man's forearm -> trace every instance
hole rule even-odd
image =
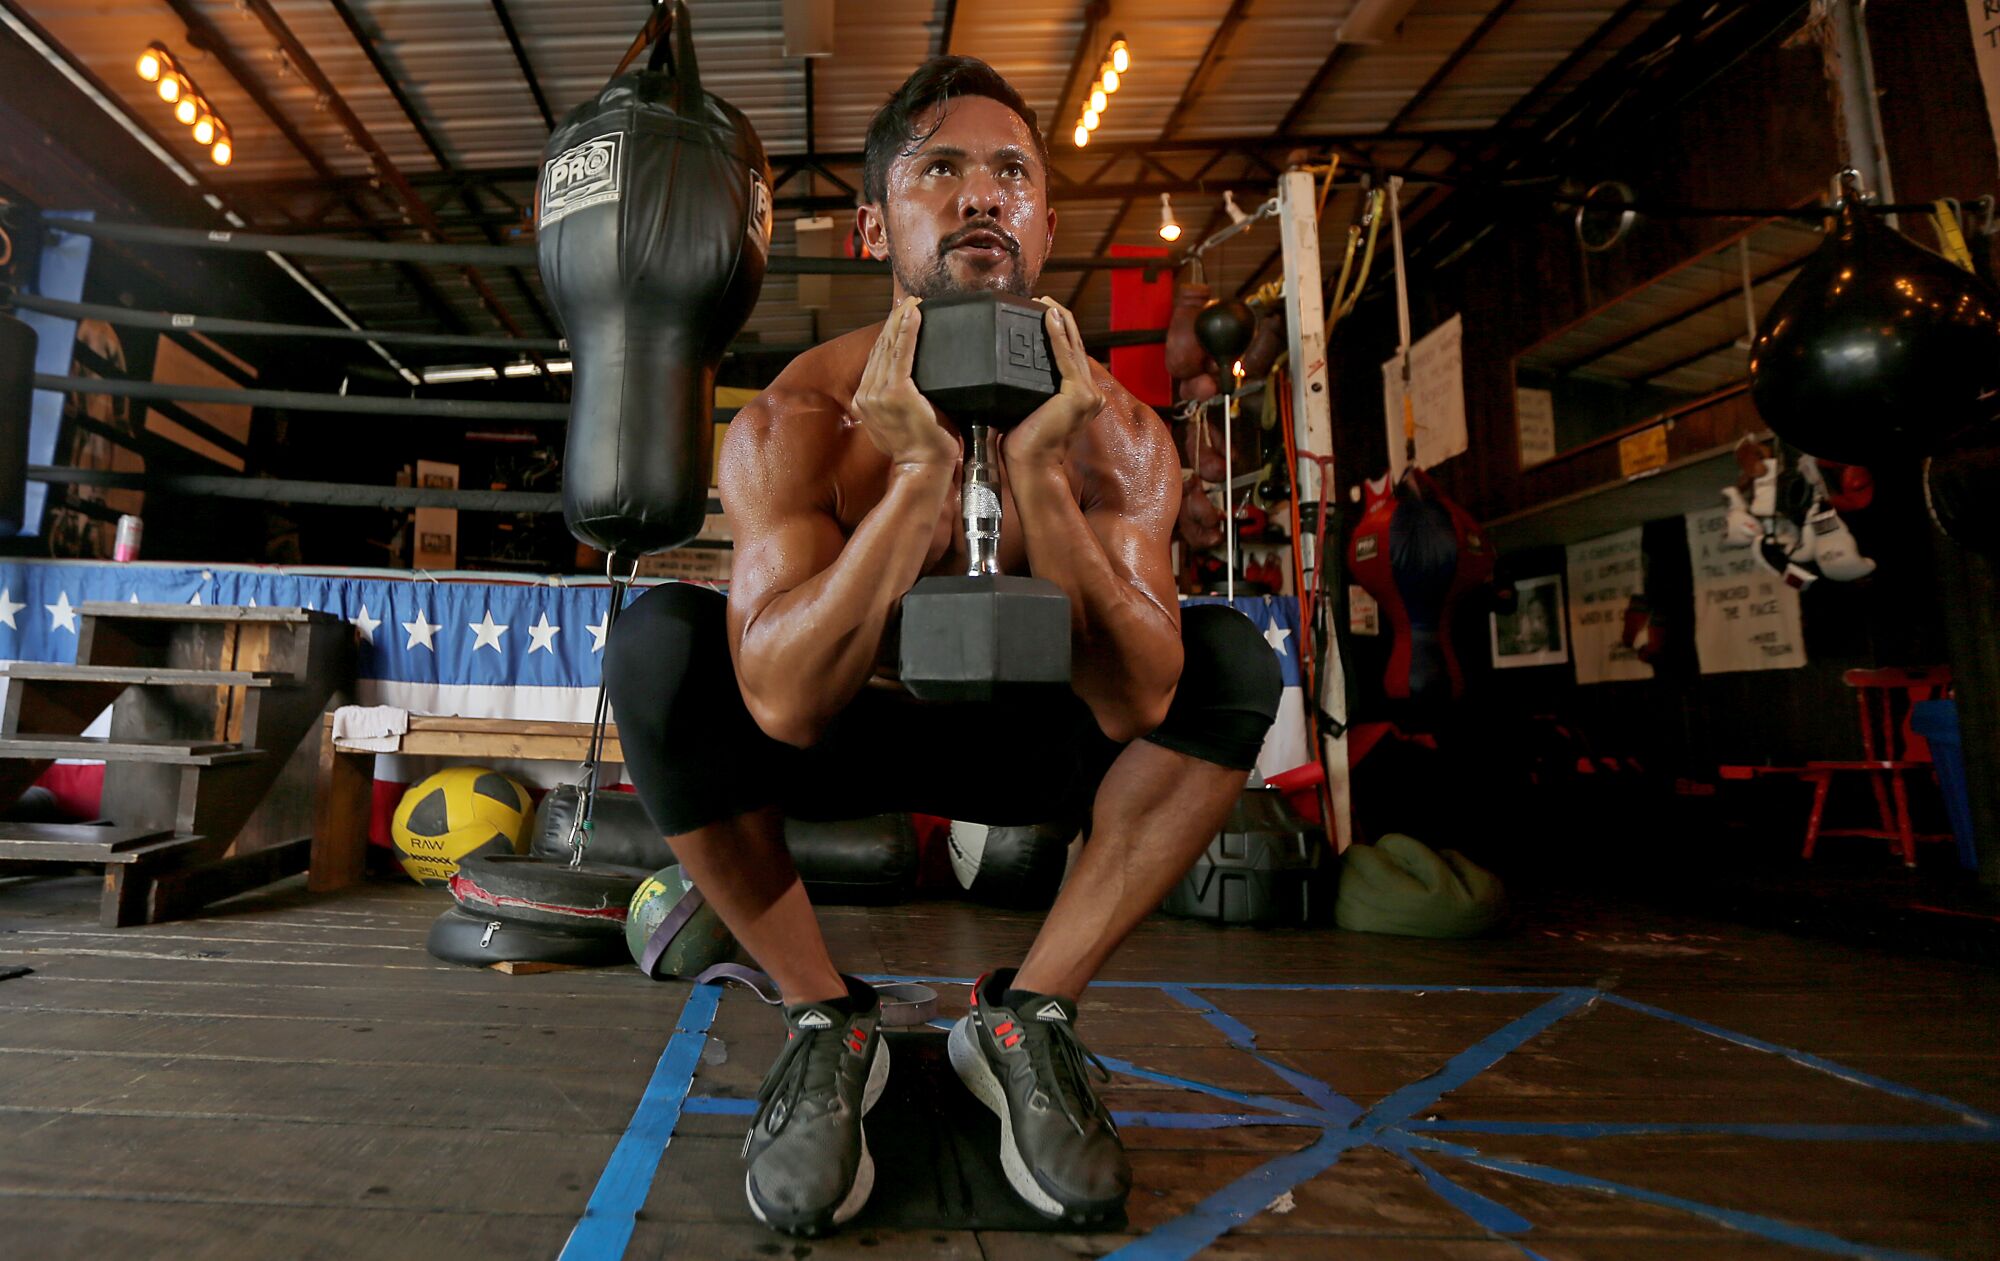
[[[779,738],[805,744],[856,695],[873,670],[890,613],[923,570],[941,510],[951,488],[951,469],[943,465],[893,465],[883,498],[864,516],[834,562],[813,578],[771,601],[745,629],[739,651],[739,674],[754,711]]]
[[[1009,482],[1026,543],[1031,572],[1058,585],[1070,600],[1074,658],[1074,690],[1090,707],[1107,734],[1130,738],[1150,728],[1180,678],[1181,648],[1175,611],[1162,606],[1104,550],[1077,503],[1061,466],[1009,467]]]

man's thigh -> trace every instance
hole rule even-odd
[[[793,760],[780,796],[787,813],[800,818],[847,818],[892,811],[908,811],[992,824],[1023,824],[1086,818],[1096,786],[1123,746],[1105,738],[1081,701],[1068,691],[1041,703],[1010,705],[924,703],[900,692],[868,687],[835,719],[819,742]]]

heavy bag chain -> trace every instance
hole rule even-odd
[[[587,753],[576,782],[577,799],[567,840],[570,852],[568,867],[576,870],[583,862],[594,810],[598,768],[604,745],[609,709],[607,672],[601,668]],[[610,582],[611,598],[605,621],[605,643],[608,650],[610,638],[630,588],[637,575],[639,560],[634,558],[630,571],[621,579],[615,572],[617,557],[615,552],[607,555],[607,577]]]

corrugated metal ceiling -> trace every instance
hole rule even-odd
[[[814,62],[809,112],[804,62],[784,56],[781,0],[689,0],[704,84],[747,112],[774,157],[859,150],[871,113],[919,60],[940,46],[946,12],[955,12],[948,48],[989,60],[1021,90],[1054,138],[1055,162],[1077,182],[1093,176],[1105,158],[1068,140],[1079,101],[1067,92],[1081,42],[1085,75],[1114,34],[1126,38],[1136,59],[1094,140],[1103,143],[1269,136],[1290,116],[1289,134],[1370,136],[1404,113],[1398,131],[1440,134],[1446,145],[1423,150],[1415,140],[1375,145],[1376,162],[1448,166],[1453,136],[1492,127],[1613,16],[1614,0],[1418,0],[1399,33],[1382,44],[1335,47],[1349,0],[1250,0],[1225,30],[1233,0],[1113,0],[1092,32],[1087,0],[1023,0],[992,6],[933,0],[835,0],[835,55]],[[360,182],[371,173],[367,157],[250,6],[231,0],[16,0],[56,41],[257,223],[275,226],[328,208],[320,171],[352,179],[344,194],[405,240],[393,198]],[[496,0],[269,0],[396,168],[424,185],[456,240],[510,239],[548,131],[497,14]],[[649,12],[643,0],[500,0],[518,32],[528,68],[557,117],[598,90]],[[208,164],[130,67],[139,50],[156,38],[182,56],[235,133],[237,160],[223,173]],[[747,332],[775,345],[834,335],[877,318],[889,292],[884,281],[836,278],[834,305],[814,318],[795,309],[793,282],[774,276]],[[312,263],[307,270],[366,324],[398,328],[442,327],[404,271],[379,265]],[[1158,202],[1066,192],[1058,197],[1061,254],[1095,254],[1114,242],[1157,243]],[[1587,76],[1669,6],[1670,0],[1646,0],[1521,112],[1529,119]],[[1249,281],[1276,244],[1268,225],[1210,255],[1208,277],[1224,290]],[[1116,162],[1099,182],[1156,182],[1168,171],[1188,181],[1214,154],[1168,152]],[[487,331],[498,321],[451,268],[428,273],[462,327]],[[1074,299],[1087,329],[1106,324],[1108,284],[1074,275],[1046,277],[1049,292]],[[509,317],[531,332],[540,326],[532,273],[521,287],[502,275],[488,277]],[[427,178],[451,170],[485,174],[481,220]],[[1176,212],[1193,236],[1220,211],[1215,195],[1177,195]],[[1353,213],[1354,196],[1344,193],[1329,206],[1328,266],[1338,264],[1339,226]],[[1260,178],[1248,156],[1227,152],[1206,179]],[[234,57],[199,50],[182,13],[211,29]],[[356,30],[400,86],[418,117],[413,123],[375,67]],[[782,195],[837,193],[830,180],[800,174]],[[1470,49],[1465,41],[1501,3],[1505,11]],[[1456,56],[1449,73],[1412,109],[1420,90]],[[858,185],[857,165],[831,161],[833,171]],[[331,224],[351,215],[346,200],[334,198]],[[435,139],[443,161],[426,145],[417,122]],[[790,248],[783,214],[776,248]],[[1189,89],[1212,47],[1198,93]]]

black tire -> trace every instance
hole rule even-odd
[[[541,962],[591,966],[630,963],[622,936],[585,935],[478,915],[455,906],[442,914],[429,931],[426,947],[433,956],[447,962],[485,967],[499,962]]]
[[[485,855],[464,861],[450,881],[450,891],[460,907],[473,915],[515,923],[559,929],[575,935],[621,937],[629,902],[645,876],[594,863],[575,868],[522,855]]]

